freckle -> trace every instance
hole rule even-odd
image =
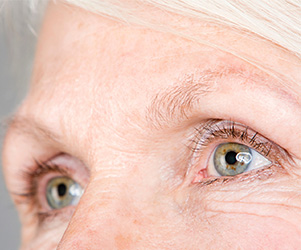
[[[236,166],[231,165],[227,165],[226,168],[229,169],[236,171]]]

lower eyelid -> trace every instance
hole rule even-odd
[[[70,206],[57,210],[52,210],[44,212],[37,212],[37,216],[39,223],[40,226],[48,225],[48,228],[46,229],[50,229],[53,227],[51,226],[56,227],[57,225],[57,223],[62,224],[68,223],[70,220],[74,212],[76,207],[74,206]]]
[[[256,181],[262,182],[274,177],[279,176],[283,176],[287,174],[287,172],[284,168],[277,164],[272,164],[264,168],[257,169],[234,176],[209,177],[209,178],[202,179],[196,182],[192,182],[192,185],[196,185],[200,187],[213,186],[225,185],[237,183],[243,183],[241,182],[250,183]]]

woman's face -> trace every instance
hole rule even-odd
[[[40,37],[31,88],[27,97],[12,120],[5,142],[3,158],[7,184],[17,205],[23,226],[23,249],[101,249],[300,249],[301,245],[301,147],[300,62],[287,52],[250,34],[241,36],[227,29],[192,23],[191,27],[211,41],[237,52],[270,69],[256,67],[232,54],[169,34],[123,24],[62,4],[52,4],[48,9]]]

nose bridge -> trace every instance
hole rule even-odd
[[[157,171],[144,171],[150,169],[142,156],[136,155],[132,157],[125,153],[119,153],[107,151],[107,153],[94,158],[96,160],[90,162],[89,167],[94,170],[91,173],[90,180],[58,247],[57,250],[84,249],[100,249],[104,250],[109,249],[141,249],[142,245],[146,249],[145,244],[149,245],[148,240],[149,236],[154,234],[153,230],[150,231],[146,225],[154,225],[162,210],[154,209],[152,205],[155,198],[152,191],[157,189]],[[101,158],[101,162],[96,161]]]
[[[131,232],[134,226],[131,222],[135,220],[133,215],[138,213],[132,213],[128,211],[135,210],[135,209],[131,207],[131,202],[128,202],[126,197],[120,193],[126,193],[124,185],[116,185],[116,181],[108,189],[108,182],[112,182],[107,180],[107,183],[99,183],[99,180],[92,180],[87,187],[85,192],[81,199],[57,249],[59,250],[82,249],[100,249],[104,250],[109,249],[129,249],[133,242]]]

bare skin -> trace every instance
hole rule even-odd
[[[247,36],[240,40],[236,33],[222,28],[206,40],[219,41],[226,47],[234,46],[238,54],[243,51],[245,55],[268,66],[268,71],[230,53],[175,36],[140,27],[131,26],[86,12],[80,9],[52,3],[48,8],[38,45],[31,90],[13,119],[5,140],[3,155],[6,181],[18,208],[23,226],[22,235],[22,249],[126,249],[207,249],[301,249],[301,146],[300,61],[288,52],[268,42]],[[271,163],[232,177],[213,176],[211,158],[215,149],[220,143],[241,143],[258,152]],[[82,186],[85,191],[77,205],[72,204],[59,209],[52,209],[46,199],[45,188],[52,177],[67,176]],[[196,151],[210,126],[224,128],[228,125],[237,132],[213,138]],[[41,171],[38,163],[57,165],[56,169]],[[32,195],[20,195],[28,190],[29,182],[34,183],[30,190]],[[207,33],[204,26],[199,32]],[[244,130],[246,139],[242,140]],[[206,123],[207,129],[202,130]]]

